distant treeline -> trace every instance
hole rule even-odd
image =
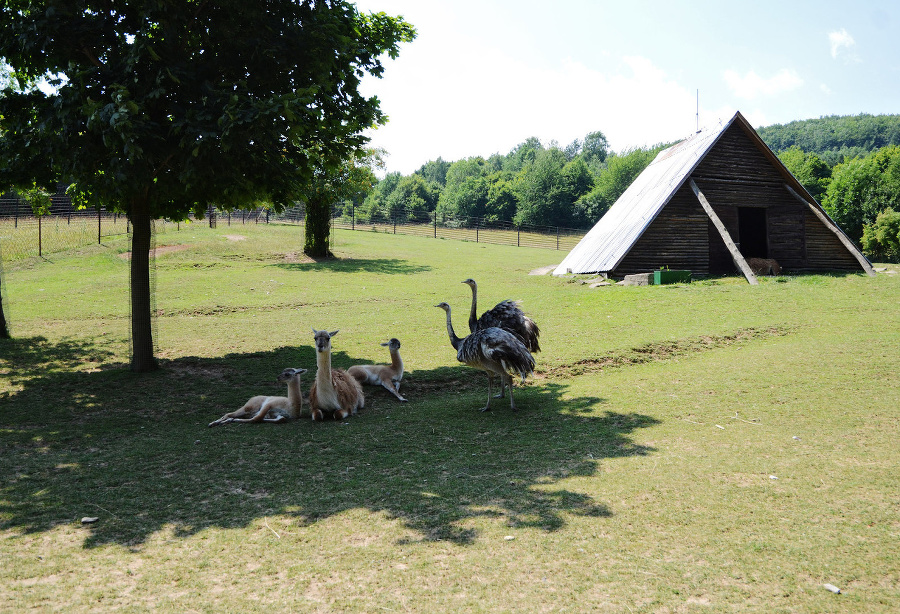
[[[854,116],[831,116],[815,119],[796,121],[785,124],[777,124],[757,129],[758,133],[770,148],[777,153],[796,146],[805,152],[814,153],[831,167],[856,157],[863,156],[890,145],[900,145],[900,115],[874,115],[863,114]]]
[[[628,150],[620,153],[610,152],[607,140],[602,132],[594,131],[564,147],[555,142],[545,145],[536,138],[529,138],[504,155],[498,153],[487,158],[473,157],[451,162],[439,158],[428,162],[411,175],[389,174],[377,183],[361,205],[355,206],[355,215],[361,219],[411,219],[417,216],[460,219],[480,219],[490,222],[511,221],[515,224],[572,228],[589,228],[604,214],[619,196],[664,146]]]

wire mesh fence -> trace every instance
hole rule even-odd
[[[584,235],[586,230],[558,227],[525,225],[487,220],[483,218],[443,216],[432,211],[410,210],[396,216],[374,215],[361,219],[357,217],[354,207],[341,205],[333,208],[331,245],[335,244],[333,230],[339,229],[457,240],[494,244],[569,251]],[[49,215],[35,216],[28,206],[14,197],[4,195],[0,200],[0,258],[6,261],[45,256],[54,253],[103,243],[104,238],[128,235],[131,229],[126,216],[101,210],[81,210],[55,205]],[[286,224],[305,225],[306,211],[302,203],[277,213],[265,208],[226,211],[210,208],[202,219],[191,218],[191,226],[206,225],[212,228],[267,224]],[[185,224],[168,220],[157,220],[154,225],[156,235],[181,230]]]
[[[586,230],[552,226],[520,225],[507,221],[495,221],[477,217],[466,217],[444,216],[438,213],[421,210],[410,211],[398,216],[372,216],[362,220],[357,219],[353,210],[348,213],[345,208],[344,212],[335,211],[333,218],[333,226],[338,228],[458,240],[494,244],[570,251],[586,234]]]

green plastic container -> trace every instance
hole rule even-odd
[[[653,284],[658,285],[676,283],[690,283],[691,279],[691,272],[687,270],[657,270],[653,272]]]

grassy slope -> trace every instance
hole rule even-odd
[[[14,341],[0,346],[0,460],[4,467],[0,508],[0,609],[209,611],[401,611],[895,611],[899,605],[897,433],[900,400],[900,280],[897,275],[783,278],[753,287],[734,279],[672,287],[598,289],[526,272],[559,261],[560,252],[339,231],[336,262],[297,263],[298,229],[249,226],[159,234],[158,243],[191,246],[157,258],[158,339],[164,370],[140,378],[127,372],[127,263],[116,255],[125,245],[5,270]],[[284,366],[314,367],[310,327],[342,330],[334,341],[336,366],[388,360],[379,342],[396,335],[403,342],[405,406],[370,388],[364,413],[350,422],[208,429],[205,424],[256,394],[283,394],[273,378]],[[520,298],[543,330],[537,378],[517,392],[518,415],[499,402],[490,414],[477,413],[486,393],[483,376],[456,364],[436,302],[451,303],[458,334],[465,332],[469,292],[460,280],[477,278],[484,309],[504,298]],[[839,596],[822,589],[826,581],[845,589]],[[98,516],[99,523],[82,528],[82,516]]]

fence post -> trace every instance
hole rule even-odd
[[[98,210],[98,245],[102,244],[101,243],[101,239],[102,235],[101,230],[102,229],[101,222],[101,211],[99,207]]]
[[[557,225],[556,232],[556,249],[559,250],[559,239],[560,235],[559,228]]]
[[[39,257],[43,256],[42,255],[42,216],[38,215],[39,231]]]
[[[355,203],[351,202],[351,230],[355,230]]]
[[[520,247],[520,227],[521,226],[517,225],[517,247]]]
[[[435,210],[434,219],[434,238],[436,238],[437,220],[437,213]]]

